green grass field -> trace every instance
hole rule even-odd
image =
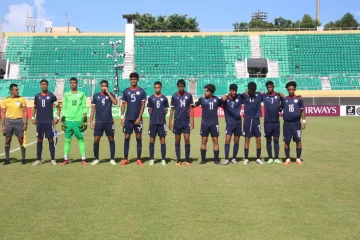
[[[0,223],[0,239],[262,239],[360,239],[360,173],[359,168],[360,126],[358,118],[307,118],[307,128],[303,134],[303,153],[304,165],[265,165],[261,166],[251,162],[249,166],[239,165],[220,166],[210,163],[200,166],[196,160],[191,167],[174,167],[174,136],[170,132],[167,138],[167,152],[172,161],[165,167],[160,165],[139,167],[134,163],[124,167],[112,166],[108,163],[109,151],[107,140],[102,140],[100,150],[104,162],[97,166],[82,166],[78,160],[66,166],[51,166],[49,162],[36,167],[30,165],[22,166],[20,162],[20,150],[10,154],[14,159],[9,166],[0,165]],[[199,119],[192,135],[192,156],[197,160],[200,156]],[[119,122],[117,122],[116,145],[117,162],[123,155],[123,136]],[[87,150],[90,162],[92,158],[92,133],[89,129],[86,133]],[[144,125],[143,156],[148,157],[148,145],[147,124]],[[77,141],[73,140],[70,158],[80,159]],[[27,147],[27,157],[33,162],[36,157],[36,144]],[[63,134],[60,139],[56,154],[59,162],[63,154]],[[35,141],[35,127],[31,125],[28,134],[28,144]],[[132,138],[130,156],[135,157],[136,140]],[[49,157],[47,141],[45,142],[43,158],[48,161]],[[221,148],[220,156],[223,156],[224,130],[219,140]],[[263,140],[262,157],[266,157],[265,141]],[[249,154],[255,157],[255,149],[253,144]],[[154,155],[160,159],[159,144]],[[19,146],[14,138],[11,149]],[[221,119],[220,127],[223,131],[225,122]],[[283,144],[281,144],[281,157],[284,157]],[[292,157],[295,153],[295,146],[292,145]],[[214,157],[211,149],[207,157]],[[243,157],[243,150],[239,150],[239,157]],[[3,137],[0,146],[4,145]]]

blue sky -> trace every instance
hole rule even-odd
[[[68,16],[71,26],[75,26],[84,31],[94,30],[95,31],[119,31],[124,29],[125,22],[122,18],[122,13],[150,13],[154,15],[169,15],[174,13],[187,14],[192,17],[197,17],[202,31],[211,30],[231,29],[234,22],[243,21],[249,21],[251,13],[258,10],[269,12],[269,20],[273,20],[276,17],[280,16],[294,20],[300,19],[306,12],[315,18],[315,0],[230,0],[213,1],[205,0],[183,0],[179,1],[151,0],[124,1],[108,0],[96,1],[72,0],[1,0],[0,16],[2,17],[4,27],[4,31],[25,31],[24,22],[27,13],[40,19],[40,25],[43,19],[53,19],[53,26],[64,26],[66,22],[65,17],[65,12],[68,12]],[[360,7],[359,0],[322,0],[321,13],[321,22],[324,24],[331,20],[337,20],[347,12],[352,12],[360,22]]]

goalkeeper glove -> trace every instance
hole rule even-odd
[[[66,131],[66,127],[67,129],[65,121],[65,116],[62,116],[61,121],[61,127],[63,131]]]
[[[84,117],[83,120],[83,122],[80,128],[82,132],[83,131],[87,130],[87,117]]]

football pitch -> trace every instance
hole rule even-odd
[[[307,118],[307,127],[303,134],[303,153],[304,165],[299,166],[294,163],[288,166],[271,164],[259,165],[252,161],[247,167],[242,164],[225,166],[215,165],[212,161],[204,165],[199,165],[201,139],[199,135],[200,120],[196,119],[196,126],[191,135],[191,157],[195,159],[192,166],[175,167],[174,135],[168,131],[167,142],[167,156],[170,162],[165,167],[158,163],[149,167],[146,162],[141,168],[134,163],[124,167],[109,165],[109,148],[106,137],[100,142],[100,155],[103,162],[96,166],[81,166],[77,140],[72,141],[70,157],[71,163],[66,166],[53,166],[47,162],[49,158],[48,142],[44,141],[43,158],[47,163],[35,167],[30,164],[23,166],[20,162],[20,151],[11,152],[12,163],[7,166],[0,165],[0,220],[1,224],[0,239],[267,239],[360,239],[360,169],[359,165],[360,141],[360,122],[358,118],[313,118]],[[29,125],[27,136],[27,158],[33,162],[36,158],[36,138],[34,125]],[[120,121],[116,120],[116,161],[121,161],[123,154],[123,135]],[[148,162],[148,120],[145,119],[144,127],[143,148],[144,160]],[[93,160],[92,131],[88,128],[85,139],[89,161]],[[220,156],[224,157],[224,120],[220,118]],[[57,161],[60,162],[63,155],[64,136],[60,135],[56,151]],[[130,158],[136,158],[136,144],[134,136],[131,140]],[[158,139],[155,148],[155,157],[160,160],[160,147]],[[213,157],[211,140],[208,144],[207,158]],[[239,156],[242,161],[244,139],[241,138]],[[253,139],[249,156],[254,157],[256,151]],[[267,157],[264,138],[262,144],[262,158]],[[20,146],[14,137],[11,149],[15,149]],[[283,143],[280,144],[281,159],[284,158]],[[295,156],[295,146],[292,142],[291,156]],[[0,138],[0,145],[4,147],[4,138]],[[182,157],[184,157],[184,144],[182,143]],[[0,155],[5,151],[1,146]],[[1,155],[1,164],[5,155]]]

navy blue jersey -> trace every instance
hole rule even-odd
[[[102,92],[95,94],[91,103],[93,105],[95,105],[96,109],[96,113],[95,118],[96,122],[101,123],[108,123],[113,122],[112,111],[112,103],[109,96],[105,93],[105,94]],[[116,97],[112,94],[113,97],[115,98]]]
[[[279,122],[279,115],[281,104],[281,96],[278,94],[274,94],[270,95],[268,94],[264,94],[263,96],[263,100],[265,111],[265,115],[264,122],[268,123],[272,123]]]
[[[186,92],[182,95],[181,95],[178,93],[174,94],[171,99],[171,108],[172,106],[175,110],[174,119],[176,121],[184,121],[189,122],[190,120],[190,107],[193,107],[194,105],[193,97],[190,93]]]
[[[34,107],[36,108],[37,112],[36,117],[36,121],[39,123],[48,123],[53,121],[53,105],[58,105],[57,99],[55,95],[49,92],[46,95],[42,93],[40,93],[35,96],[34,103]]]
[[[150,110],[151,108],[150,119],[150,123],[153,124],[166,124],[166,118],[165,120],[166,115],[165,114],[165,110],[168,109],[169,105],[168,100],[165,96],[161,95],[158,96],[154,94],[148,98],[148,102],[147,106]]]
[[[244,114],[245,118],[252,119],[261,117],[261,103],[263,99],[262,94],[261,94],[257,92],[253,95],[243,94],[241,95],[243,100],[244,106]]]
[[[222,106],[222,100],[217,97],[207,98],[201,98],[203,97],[199,98],[195,105],[198,106],[202,105],[202,123],[208,125],[218,125],[218,115],[217,110],[218,112],[218,107]]]
[[[142,104],[142,102],[146,102],[146,95],[145,91],[141,88],[138,87],[134,89],[128,88],[123,91],[122,100],[123,101],[127,103],[127,108],[125,117],[127,120],[131,120],[135,121],[139,117]]]
[[[283,117],[284,121],[291,122],[299,121],[300,120],[302,115],[302,111],[304,108],[303,100],[299,99],[296,95],[292,98],[288,96],[282,101]]]
[[[233,98],[229,95],[227,100],[224,102],[222,107],[224,108],[225,117],[226,125],[234,125],[238,124],[241,120],[241,114],[240,116],[242,105],[242,99],[241,95],[238,95],[238,94]]]

